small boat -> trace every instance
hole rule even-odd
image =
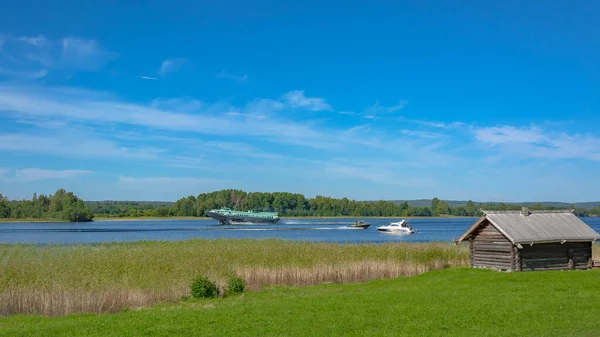
[[[348,228],[366,229],[366,228],[370,226],[370,224],[363,221],[355,221],[354,223],[348,226]]]
[[[403,220],[397,222],[393,222],[388,225],[378,226],[377,229],[379,232],[386,233],[401,233],[410,234],[418,232],[416,231],[418,230],[412,228],[412,226],[409,226],[407,221],[405,219],[401,219]]]

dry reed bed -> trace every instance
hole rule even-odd
[[[292,242],[280,240],[243,240],[221,239],[215,240],[195,239],[175,242],[145,242],[80,245],[52,245],[40,247],[33,245],[0,245],[0,315],[25,314],[41,314],[53,316],[79,312],[107,313],[116,312],[128,307],[146,306],[158,303],[175,301],[184,296],[189,296],[189,286],[194,276],[207,275],[222,285],[235,274],[245,279],[250,289],[255,290],[271,285],[289,285],[298,286],[331,283],[361,282],[376,279],[415,275],[430,270],[450,266],[467,265],[468,251],[465,246],[440,243],[335,244],[331,243]]]

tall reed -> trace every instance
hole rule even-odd
[[[330,283],[362,282],[375,279],[414,275],[428,270],[468,264],[468,251],[464,245],[455,246],[447,243],[413,243],[349,244],[294,242],[279,240],[193,239],[184,241],[168,242],[162,241],[81,245],[0,245],[0,315],[27,314],[61,315],[78,312],[102,313],[119,311],[125,308],[174,301],[189,294],[189,286],[194,277],[204,274],[223,286],[229,277],[236,275],[244,279],[249,289],[256,290],[268,285],[292,285],[297,286]]]

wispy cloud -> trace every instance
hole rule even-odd
[[[90,123],[116,123],[140,126],[165,130],[182,131],[218,135],[242,135],[265,138],[287,143],[317,147],[326,147],[332,137],[325,137],[322,133],[307,125],[277,117],[262,118],[257,115],[257,108],[254,101],[247,104],[254,114],[242,114],[234,118],[226,113],[239,111],[239,109],[225,104],[201,105],[200,109],[193,114],[162,109],[146,105],[123,102],[104,94],[59,88],[50,89],[35,87],[12,87],[0,86],[0,111],[16,113],[20,118],[51,118],[55,120],[69,120]],[[269,109],[275,108],[276,104],[259,104],[264,116],[274,115]]]
[[[293,108],[300,107],[309,109],[315,111],[332,110],[332,107],[323,98],[311,97],[306,97],[304,90],[294,90],[286,93],[282,96],[282,100],[289,106]]]
[[[22,36],[24,37],[19,37],[18,40],[25,42],[29,44],[37,47],[44,46],[50,43],[52,43],[42,34],[39,35],[34,37],[28,37]]]
[[[56,39],[49,39],[43,35],[36,36],[22,36],[18,37],[10,36],[4,37],[0,55],[0,67],[4,69],[3,74],[11,77],[36,79],[44,76],[50,71],[61,71],[84,70],[88,71],[100,69],[110,61],[117,58],[117,54],[106,50],[95,40],[69,36]]]
[[[436,184],[435,179],[424,177],[414,177],[411,173],[410,177],[407,177],[406,173],[400,172],[399,167],[393,168],[388,168],[384,167],[380,164],[359,165],[353,164],[347,164],[332,162],[323,167],[325,171],[332,174],[337,177],[353,178],[374,183],[386,185],[394,185],[408,187],[430,187]]]
[[[206,179],[190,177],[140,177],[120,176],[118,179],[118,183],[136,185],[140,184],[144,185],[149,184],[161,184],[170,185],[174,183],[180,183],[184,184],[195,183],[213,183],[222,181],[217,179]]]
[[[34,181],[56,179],[71,179],[86,175],[92,174],[96,172],[85,170],[54,170],[35,168],[26,168],[24,169],[16,170],[14,176],[17,180],[24,181]]]
[[[107,140],[98,138],[90,138],[86,135],[75,132],[67,134],[60,131],[46,134],[29,135],[21,133],[0,133],[0,151],[13,151],[25,153],[33,153],[43,155],[49,155],[73,158],[97,158],[119,160],[125,159],[132,160],[154,159],[158,158],[162,150],[154,148],[128,148]]]
[[[0,176],[1,176],[9,172],[10,170],[8,168],[4,168],[0,167]]]
[[[15,78],[36,79],[41,78],[47,75],[49,70],[43,69],[35,71],[17,71],[8,69],[0,68],[0,75],[4,75],[10,77]]]
[[[405,100],[401,100],[398,104],[391,106],[382,106],[379,101],[376,101],[375,104],[365,109],[364,114],[365,118],[373,118],[377,116],[382,113],[387,114],[395,112],[400,110],[405,107],[409,103]]]
[[[539,128],[534,126],[529,128],[519,128],[512,126],[501,126],[499,127],[487,127],[476,129],[474,131],[476,139],[482,142],[494,145],[499,144],[533,143],[542,143],[548,140],[546,136],[542,134],[542,130]]]
[[[118,193],[114,199],[145,200],[175,200],[188,195],[196,195],[202,191],[209,191],[235,187],[239,183],[228,180],[209,178],[187,177],[151,176],[142,177],[120,176],[116,184],[110,188]],[[112,194],[112,191],[107,192]],[[132,197],[128,196],[135,195]]]
[[[491,127],[475,128],[473,131],[475,139],[482,144],[507,156],[530,157],[553,159],[564,159],[575,158],[600,161],[600,138],[593,135],[577,134],[579,133],[571,134],[564,132],[558,132],[550,130],[544,130],[538,126],[520,127],[507,125]]]
[[[296,169],[321,171],[325,164],[299,160],[301,156],[325,159],[334,156],[357,156],[380,164],[382,156],[402,162],[404,166],[395,168],[400,173],[404,168],[443,167],[455,166],[461,155],[452,149],[453,142],[431,130],[413,130],[404,126],[401,130],[365,124],[354,127],[346,127],[289,113],[289,109],[303,100],[297,99],[286,100],[281,97],[294,97],[288,93],[277,99],[257,98],[239,107],[220,102],[211,104],[191,99],[156,99],[147,103],[126,102],[110,94],[70,88],[0,85],[0,115],[46,129],[31,136],[19,133],[0,133],[0,151],[9,151],[74,158],[90,158],[106,160],[127,160],[149,165],[199,169],[203,171],[234,172],[241,169],[263,171],[265,167],[284,169],[290,165]],[[302,106],[316,108],[332,107],[324,101],[301,95],[309,101]],[[227,163],[215,162],[213,158],[228,155],[235,160]],[[385,173],[374,167],[369,169],[373,176]],[[402,176],[392,176],[395,181],[403,181]],[[72,131],[65,133],[60,130],[68,127]],[[306,147],[311,148],[307,155]]]
[[[246,83],[248,80],[248,75],[246,74],[242,75],[238,75],[231,73],[227,72],[224,70],[216,74],[217,78],[234,80],[235,81],[239,83]]]
[[[179,70],[188,62],[187,59],[183,58],[171,58],[163,61],[159,69],[158,70],[158,74],[162,76],[166,75],[166,74],[175,72]]]
[[[459,128],[465,126],[465,123],[456,121],[447,123],[441,122],[437,122],[418,120],[407,120],[414,123],[436,128],[447,129],[452,129]]]
[[[432,138],[430,139],[436,138],[440,138],[442,135],[440,133],[427,131],[423,131],[406,129],[399,130],[401,134],[423,138]]]
[[[62,49],[58,65],[63,68],[72,68],[86,70],[94,70],[103,67],[107,62],[116,58],[118,54],[111,52],[109,52],[102,48],[97,41],[93,40],[76,37],[66,37],[61,39]]]
[[[139,76],[139,78],[146,80],[157,80],[159,79],[155,77],[145,76]]]

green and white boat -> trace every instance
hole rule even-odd
[[[233,210],[227,207],[223,207],[219,209],[213,209],[205,211],[206,215],[218,221],[220,225],[251,223],[276,223],[280,220],[278,212],[266,212],[244,211],[239,211]]]

